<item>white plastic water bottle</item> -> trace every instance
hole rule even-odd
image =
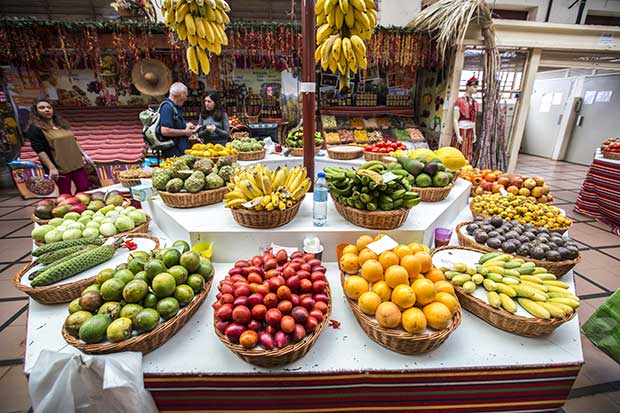
[[[327,206],[328,188],[324,172],[319,172],[318,177],[316,181],[314,186],[313,199],[313,222],[315,226],[322,226],[326,223],[327,217]]]

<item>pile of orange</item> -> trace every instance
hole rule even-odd
[[[458,301],[451,283],[447,281],[442,271],[433,267],[432,260],[427,247],[419,243],[400,244],[391,250],[385,251],[378,255],[368,248],[368,244],[380,239],[382,235],[375,236],[363,235],[353,244],[349,244],[343,250],[339,265],[346,275],[344,286],[344,291],[347,297],[357,301],[361,311],[370,316],[374,316],[381,326],[387,328],[401,328],[411,333],[421,333],[428,327],[435,330],[442,330],[448,327],[458,307]]]

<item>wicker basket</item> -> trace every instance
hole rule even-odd
[[[234,220],[240,225],[248,228],[259,229],[268,229],[282,226],[288,223],[296,216],[303,201],[303,198],[291,207],[284,210],[275,209],[271,211],[257,211],[240,208],[231,210]]]
[[[164,344],[178,332],[189,320],[197,311],[206,298],[213,283],[213,276],[206,283],[204,289],[186,307],[182,308],[176,316],[156,326],[152,331],[115,343],[87,344],[74,337],[62,328],[62,335],[67,343],[87,354],[106,354],[127,351],[134,351],[146,354],[158,348]]]
[[[379,161],[383,161],[383,158],[388,154],[377,153],[366,151],[364,151],[364,157],[366,161],[373,161],[377,160]]]
[[[240,151],[237,155],[239,161],[255,161],[259,160],[264,159],[266,154],[266,151],[267,150],[263,149],[259,151],[241,152]]]
[[[560,278],[570,271],[582,258],[580,253],[576,259],[570,260],[558,261],[556,262],[552,261],[540,260],[529,257],[513,254],[514,256],[534,263],[539,267],[545,268],[550,273],[555,275]],[[460,230],[472,222],[464,222],[457,225],[456,230],[459,243],[462,246],[485,251],[486,252],[492,252],[497,250],[476,242],[475,240],[468,237]]]
[[[328,157],[332,159],[339,160],[351,160],[356,159],[362,156],[364,152],[362,147],[346,146],[343,148],[353,148],[351,149],[343,150],[339,150],[343,146],[337,146],[327,149]]]
[[[141,184],[141,179],[139,178],[131,178],[133,179],[121,178],[119,175],[119,182],[120,182],[122,186],[127,188]]]
[[[28,295],[36,301],[42,304],[56,304],[67,303],[80,296],[83,289],[94,283],[96,276],[78,280],[74,282],[60,283],[39,287],[32,287],[21,283],[23,277],[35,264],[32,262],[22,268],[13,278],[13,283],[16,288]],[[155,241],[155,249],[159,248],[159,240],[145,233],[135,233],[132,237],[141,238],[147,238]]]
[[[229,341],[226,336],[217,329],[215,329],[216,335],[225,346],[243,360],[254,365],[267,368],[279,366],[291,363],[303,357],[315,343],[319,336],[326,326],[331,316],[332,306],[332,298],[328,283],[326,293],[330,299],[323,321],[318,325],[314,332],[297,343],[285,346],[284,348],[270,350],[250,349],[250,350],[243,348],[240,344],[235,344]]]
[[[407,219],[410,209],[402,208],[390,211],[365,211],[350,207],[335,200],[332,195],[332,199],[338,212],[344,219],[353,224],[362,227],[370,229],[385,230],[394,229],[400,227]]]
[[[455,183],[453,182],[445,187],[431,187],[427,188],[413,187],[411,189],[412,192],[416,192],[420,195],[421,201],[426,202],[436,202],[441,201],[447,198],[452,188],[454,187]]]
[[[170,207],[175,208],[189,208],[210,205],[223,201],[224,197],[228,191],[228,189],[225,185],[224,187],[212,190],[202,191],[195,193],[172,193],[164,191],[158,191],[158,193],[165,204]]]
[[[572,319],[578,313],[575,311],[561,319],[553,318],[548,320],[519,316],[502,309],[496,309],[485,302],[467,293],[459,286],[453,285],[462,307],[488,323],[498,328],[516,335],[531,337],[536,337],[552,333],[558,327],[562,324]],[[454,246],[446,246],[435,249],[431,252],[431,256],[439,251],[447,249],[462,249],[479,252],[482,254],[486,252],[473,248]]]
[[[390,329],[380,326],[374,317],[369,316],[361,311],[357,301],[344,296],[348,303],[361,328],[369,338],[390,350],[403,354],[410,355],[432,351],[441,345],[447,338],[460,324],[462,311],[459,305],[455,314],[449,327],[443,330],[425,334],[412,334],[400,329]],[[340,244],[337,248],[337,258],[339,262],[342,255],[342,251],[347,244]],[[341,271],[340,275],[341,283],[344,289],[345,273]]]
[[[35,223],[40,225],[44,225],[49,223],[50,219],[43,219],[36,217],[37,216],[33,213],[31,216],[31,220]]]
[[[609,159],[616,160],[620,160],[620,153],[611,152],[607,151],[602,151],[603,157]]]
[[[290,150],[290,156],[292,156],[303,157],[304,153],[304,148],[289,148]],[[319,153],[321,148],[317,146],[315,146],[314,151],[315,155]]]
[[[472,207],[472,203],[470,201],[469,206],[469,208],[474,218],[480,217],[481,218],[491,218],[491,216],[489,215],[478,213],[474,211]],[[562,228],[557,228],[549,229],[549,232],[553,232],[562,234],[569,230],[572,226],[572,222],[568,227]]]

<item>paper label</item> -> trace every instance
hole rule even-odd
[[[380,240],[367,244],[367,248],[371,249],[374,253],[378,255],[386,251],[390,250],[398,246],[398,243],[389,236],[385,235]]]
[[[260,203],[262,199],[260,198],[256,198],[254,199],[245,203],[241,205],[244,207],[247,208],[252,208],[259,204]]]
[[[599,40],[599,45],[604,46],[613,46],[614,42],[613,35],[613,33],[609,32],[605,32],[600,35]]]
[[[292,253],[299,251],[299,249],[295,247],[286,247],[277,245],[272,243],[271,246],[272,250],[272,254],[275,256],[280,250],[283,250],[288,254],[286,255],[290,257]]]
[[[400,176],[396,175],[390,171],[387,172],[381,175],[383,179],[384,183],[387,183],[394,180],[400,178],[398,177]]]
[[[608,90],[606,91],[598,91],[595,101],[597,103],[607,103],[611,101],[612,93],[613,95],[613,90]]]

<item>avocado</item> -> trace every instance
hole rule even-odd
[[[97,314],[85,321],[81,326],[79,330],[79,338],[83,341],[89,344],[96,343],[102,340],[106,333],[108,327],[112,321],[111,317],[107,314]]]
[[[424,167],[423,172],[428,175],[432,177],[433,176],[439,171],[438,164],[434,162],[428,162]]]
[[[438,187],[443,187],[447,186],[450,182],[449,176],[444,172],[437,172],[437,173],[433,178],[433,186]]]
[[[409,159],[405,164],[404,167],[411,175],[416,176],[424,169],[424,164],[418,161],[413,159]]]
[[[424,173],[420,174],[416,178],[415,184],[417,187],[424,188],[431,186],[432,182],[432,180],[430,176]]]

